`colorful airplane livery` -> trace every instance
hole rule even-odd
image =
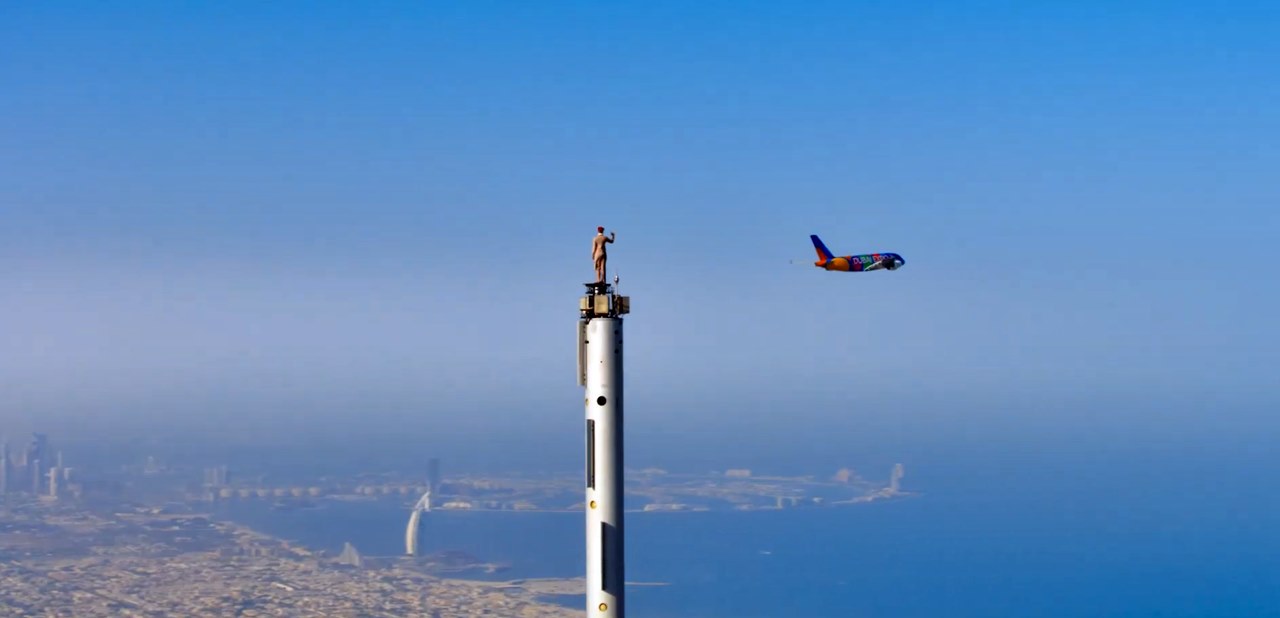
[[[881,253],[846,256],[835,256],[830,252],[817,235],[810,235],[819,259],[813,264],[817,267],[830,271],[861,272],[876,270],[895,270],[905,265],[905,260],[899,255],[895,253]]]

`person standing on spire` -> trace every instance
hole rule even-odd
[[[606,244],[615,242],[617,236],[612,230],[607,238],[604,234],[604,227],[600,225],[597,229],[597,235],[594,237],[592,245],[592,255],[595,267],[596,275],[596,282],[601,283],[605,282],[607,257]]]

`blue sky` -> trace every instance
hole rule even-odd
[[[733,418],[766,427],[838,414],[854,426],[895,421],[900,429],[1027,427],[1029,415],[1049,427],[1137,427],[1159,418],[1220,419],[1218,410],[1275,408],[1279,297],[1275,280],[1280,158],[1279,8],[1267,3],[878,3],[648,2],[619,7],[595,3],[136,3],[117,8],[95,3],[8,3],[0,11],[0,257],[7,354],[0,358],[0,419],[215,417],[346,419],[396,415],[477,425],[508,419],[577,418],[572,349],[576,299],[591,272],[587,246],[597,224],[619,232],[611,260],[635,306],[628,324],[628,410],[649,431]],[[809,233],[819,233],[836,252],[896,251],[908,260],[896,273],[827,274],[787,264],[810,259]]]

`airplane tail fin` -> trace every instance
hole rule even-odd
[[[811,239],[813,243],[816,252],[820,260],[824,261],[832,259],[833,255],[822,242],[817,235],[811,235]]]

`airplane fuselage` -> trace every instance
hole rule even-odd
[[[904,265],[906,261],[897,253],[880,253],[844,256],[835,256],[827,248],[818,236],[810,235],[811,240],[818,258],[814,265],[829,271],[854,272],[863,272],[875,270],[896,270]]]
[[[833,257],[816,261],[815,266],[829,271],[862,272],[876,270],[895,270],[905,264],[905,260],[899,255],[895,253],[878,253],[872,254]]]

